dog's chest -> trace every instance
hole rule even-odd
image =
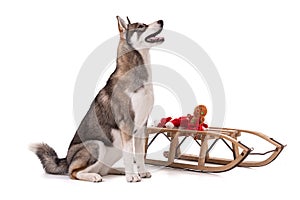
[[[152,76],[150,60],[149,51],[147,50],[141,50],[139,51],[143,58],[145,66],[147,70],[148,78],[147,82],[146,82],[134,92],[131,95],[131,99],[132,109],[134,112],[134,121],[136,126],[140,127],[144,125],[148,119],[149,115],[151,112],[153,105],[154,101],[153,90],[152,80],[151,76]]]
[[[153,91],[153,87],[151,83],[147,83],[147,84],[140,88],[135,92],[131,95],[131,101],[132,109],[134,113],[134,120],[135,126],[141,127],[145,124],[148,119],[149,115],[151,112],[154,101]]]

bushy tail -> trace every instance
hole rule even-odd
[[[37,155],[41,162],[46,172],[50,174],[61,174],[59,175],[67,174],[68,170],[68,168],[66,158],[60,159],[58,157],[56,153],[53,148],[44,143],[37,143],[39,144],[34,144],[30,145],[30,150],[34,152]]]

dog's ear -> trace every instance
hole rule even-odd
[[[120,17],[118,16],[116,17],[118,21],[118,28],[120,33],[124,33],[127,29],[127,25],[126,22]]]
[[[132,24],[131,23],[129,19],[127,15],[127,18],[128,24]]]

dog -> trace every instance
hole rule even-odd
[[[116,68],[107,81],[106,85],[101,89],[92,102],[90,107],[87,113],[81,122],[69,146],[66,158],[59,158],[53,148],[44,143],[32,144],[29,148],[38,156],[47,174],[53,174],[68,175],[73,179],[95,182],[101,182],[104,175],[111,174],[124,174],[128,182],[139,182],[143,178],[151,178],[150,172],[146,170],[144,158],[145,158],[145,144],[147,123],[154,101],[149,49],[164,42],[164,37],[156,37],[163,30],[163,21],[159,20],[147,25],[143,23],[131,23],[127,16],[127,24],[122,18],[117,15],[118,26],[120,38],[117,53]],[[113,168],[113,165],[123,157],[125,169],[119,169]]]

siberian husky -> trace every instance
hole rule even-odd
[[[116,69],[111,75],[103,89],[98,93],[78,128],[72,141],[69,146],[66,158],[58,158],[57,154],[51,147],[44,143],[35,144],[31,145],[31,150],[36,153],[42,164],[46,172],[52,174],[65,174],[74,179],[96,182],[102,181],[102,176],[109,174],[125,174],[127,182],[139,182],[143,178],[150,178],[151,174],[146,170],[144,161],[145,151],[145,132],[148,118],[152,108],[154,99],[153,94],[153,87],[151,83],[151,66],[150,62],[149,49],[164,42],[164,37],[156,37],[163,30],[163,21],[159,20],[147,25],[143,23],[133,23],[127,18],[128,24],[117,15],[118,26],[120,37],[118,49]],[[123,156],[125,169],[115,169],[111,167]]]

